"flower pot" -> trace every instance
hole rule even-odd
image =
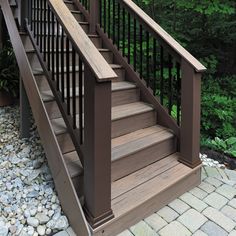
[[[12,105],[14,103],[14,99],[12,95],[9,93],[5,91],[0,90],[0,107]]]

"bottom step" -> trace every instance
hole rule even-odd
[[[131,174],[112,183],[112,209],[115,217],[111,220],[103,225],[93,230],[92,235],[101,236],[114,236],[153,213],[157,211],[164,206],[187,191],[200,184],[201,178],[201,165],[193,169],[186,166],[178,161],[179,154],[175,153],[142,169]]]

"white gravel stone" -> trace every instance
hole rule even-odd
[[[37,233],[42,236],[43,235],[45,235],[46,231],[46,227],[43,225],[39,225],[37,228]]]
[[[36,227],[39,225],[39,220],[33,217],[28,217],[27,219],[27,223],[31,226]]]

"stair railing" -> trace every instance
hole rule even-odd
[[[181,161],[191,167],[197,166],[200,162],[199,156],[200,136],[200,111],[201,75],[206,69],[203,65],[188,52],[141,9],[132,0],[102,0],[96,1],[90,0],[90,31],[102,29],[123,57],[125,57],[128,64],[139,78],[146,84],[146,87],[150,89],[158,102],[175,121],[179,128],[176,133],[179,138],[179,142],[181,157]],[[172,125],[170,128],[176,127]]]
[[[54,0],[27,0],[25,9],[27,9],[26,18],[26,28],[30,36],[37,53],[43,69],[66,124],[82,163],[84,170],[84,193],[85,203],[84,207],[88,221],[92,227],[96,227],[106,221],[113,217],[111,206],[111,79],[117,78],[117,76],[101,55],[80,26],[62,0],[52,1]]]

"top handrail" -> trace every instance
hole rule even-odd
[[[98,51],[94,44],[91,41],[84,31],[65,4],[62,0],[47,0],[52,10],[57,17],[58,20],[63,27],[68,37],[73,43],[73,45],[80,54],[80,55],[88,65],[93,72],[98,82],[108,81],[117,77],[116,73],[112,69],[103,57]]]
[[[151,29],[153,33],[154,33],[162,40],[173,50],[182,58],[186,60],[189,64],[193,66],[196,72],[204,72],[207,68],[201,63],[185,49],[173,38],[158,24],[150,17],[138,6],[131,0],[119,0],[120,3],[124,5],[127,9],[129,11],[137,17],[146,24],[147,27]]]

